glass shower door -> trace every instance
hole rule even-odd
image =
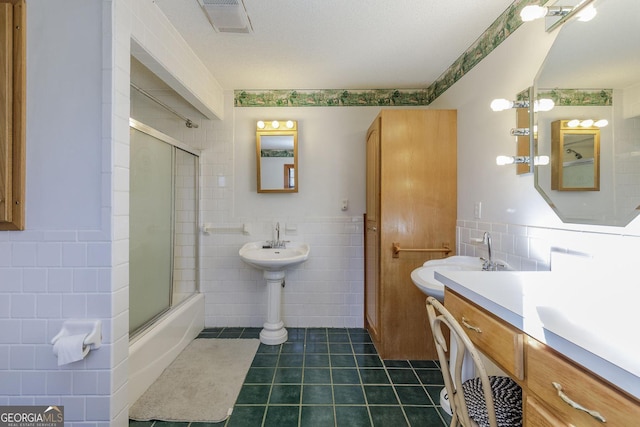
[[[130,312],[130,333],[140,328],[171,307],[172,286],[173,228],[173,147],[143,132],[130,128],[131,139],[130,158]]]

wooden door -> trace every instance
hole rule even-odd
[[[366,202],[365,229],[365,322],[374,341],[378,342],[380,338],[380,310],[379,253],[379,196],[380,186],[379,181],[380,159],[379,155],[380,147],[380,138],[379,119],[377,118],[370,127],[367,135],[366,150]]]

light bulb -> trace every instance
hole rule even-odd
[[[294,125],[293,121],[289,120],[286,122],[286,126],[288,129],[292,129]]]
[[[567,124],[568,127],[574,128],[580,125],[580,121],[578,119],[575,119],[568,121]]]
[[[577,17],[578,21],[585,22],[587,22],[591,20],[597,15],[597,11],[593,4],[590,4],[578,12]]]
[[[594,121],[591,119],[587,119],[580,122],[580,126],[583,127],[591,127],[593,125]]]
[[[505,165],[511,164],[515,163],[515,158],[512,156],[497,156],[496,159],[496,164],[500,166]]]
[[[490,108],[494,111],[501,111],[509,109],[513,107],[513,102],[506,99],[495,99],[490,103]]]
[[[548,165],[550,161],[550,160],[549,156],[535,156],[534,159],[534,165]]]
[[[265,128],[265,124],[264,121],[258,121],[257,123],[257,127],[260,129],[264,129]]]
[[[608,124],[608,120],[604,119],[600,119],[594,123],[594,126],[601,128],[607,126]]]
[[[553,100],[551,99],[547,99],[543,98],[536,101],[535,100],[534,107],[534,111],[538,112],[539,111],[543,111],[543,112],[552,110],[554,108],[555,104]]]
[[[271,124],[274,129],[278,129],[280,125],[278,121],[277,120],[273,120]]]
[[[529,22],[546,16],[548,9],[549,8],[537,5],[530,5],[523,8],[520,13],[520,16],[523,22]]]

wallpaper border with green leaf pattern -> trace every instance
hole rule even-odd
[[[440,76],[426,89],[378,89],[360,90],[338,89],[300,90],[234,90],[235,107],[277,107],[350,106],[423,106],[428,105],[453,85],[491,52],[522,24],[519,14],[521,9],[528,4],[531,0],[515,0],[463,54]],[[545,4],[548,0],[543,0],[540,4]]]

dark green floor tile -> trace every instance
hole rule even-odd
[[[370,406],[369,408],[373,422],[374,427],[403,426],[407,425],[407,422],[400,406]]]
[[[372,425],[368,410],[366,406],[335,406],[336,420],[336,425],[339,427],[369,427]]]
[[[255,338],[259,338],[261,330],[262,329],[256,328],[245,328],[245,329],[240,336],[240,338],[246,339]]]
[[[237,399],[236,404],[255,404],[259,405],[266,404],[269,397],[269,392],[272,385],[243,385],[241,389]]]
[[[390,383],[386,373],[385,369],[377,368],[365,368],[363,369],[359,369],[360,375],[362,379],[362,384],[388,384]]]
[[[282,344],[281,350],[281,354],[290,353],[294,353],[299,354],[304,353],[305,348],[304,343],[305,342],[299,341],[295,341],[293,342],[286,342]]]
[[[435,361],[429,360],[411,360],[408,362],[410,362],[413,368],[418,369],[439,369],[439,365],[437,365]]]
[[[261,368],[254,367],[250,368],[244,381],[247,384],[271,384],[273,381],[275,370],[275,368]]]
[[[222,331],[218,336],[218,338],[230,339],[235,338],[240,338],[242,331],[240,330],[238,331]]]
[[[436,405],[440,405],[440,396],[441,390],[445,387],[442,385],[423,385],[426,389],[428,394],[431,398],[433,403]]]
[[[331,370],[327,368],[304,368],[304,374],[303,381],[306,385],[307,383],[314,384],[331,384]]]
[[[200,422],[191,422],[188,427],[225,427],[226,421],[227,420],[216,423]]]
[[[353,355],[349,355],[337,354],[338,355],[330,354],[331,367],[355,367],[356,365],[355,359]]]
[[[424,406],[432,404],[431,400],[426,392],[422,386],[395,386],[396,391],[402,405],[408,405],[425,405]]]
[[[412,369],[387,369],[387,372],[393,384],[420,384],[420,381]]]
[[[348,343],[330,342],[329,345],[329,352],[332,354],[353,354],[352,346]]]
[[[269,404],[300,405],[301,385],[288,385],[274,384],[271,393],[269,400]]]
[[[366,355],[361,355],[359,354],[355,356],[359,367],[383,367],[383,364],[380,358],[376,354]]]
[[[326,368],[330,367],[330,360],[328,354],[306,354],[305,356],[304,363],[305,367],[324,367]]]
[[[411,366],[408,360],[384,360],[383,362],[386,367],[391,368],[411,368]]]
[[[281,345],[268,345],[261,343],[258,348],[257,353],[260,354],[278,354],[280,351]]]
[[[433,407],[405,406],[404,410],[411,426],[416,427],[433,426],[431,427],[448,426],[449,424],[445,424],[438,414],[437,408]]]
[[[153,421],[141,421],[129,420],[129,427],[150,427],[155,422]]]
[[[374,345],[370,343],[366,343],[352,342],[352,346],[355,354],[376,354],[377,356],[377,352]]]
[[[436,408],[438,412],[443,419],[445,423],[446,426],[449,426],[451,422],[452,418],[452,416],[447,413],[442,407],[438,406]]]
[[[357,369],[351,368],[341,368],[333,369],[332,367],[331,371],[332,379],[334,384],[361,384],[360,377]]]
[[[304,354],[280,354],[278,362],[278,367],[302,367],[304,359]]]
[[[304,427],[308,426],[319,427],[333,427],[335,426],[333,406],[304,406],[303,404],[302,408],[301,421],[300,425]]]
[[[288,342],[300,341],[304,342],[306,335],[306,329],[304,328],[287,328],[288,334]]]
[[[366,403],[362,386],[358,385],[333,385],[334,400],[336,405],[361,405]]]
[[[316,404],[327,405],[332,405],[333,403],[332,387],[329,385],[303,385],[302,404],[305,405]]]
[[[159,427],[187,427],[189,426],[189,422],[183,422],[163,421],[157,421],[152,425]],[[20,425],[22,424],[18,424],[16,425]],[[30,424],[25,424],[28,425]]]
[[[350,339],[352,343],[372,343],[372,341],[369,335],[367,334],[350,334]]]
[[[350,342],[350,338],[348,334],[346,333],[329,333],[328,336],[328,341],[331,343],[348,343]]]
[[[256,354],[253,360],[251,367],[275,367],[278,362],[278,354]]]
[[[422,383],[426,385],[440,385],[444,386],[444,382],[441,371],[438,369],[416,369],[415,371],[419,378]]]
[[[306,343],[306,354],[313,353],[317,353],[328,354],[329,350],[328,349],[328,344],[323,342],[310,342]]]
[[[226,427],[238,427],[261,426],[265,412],[266,406],[235,406],[231,416],[227,422]]]
[[[365,385],[364,387],[367,400],[369,405],[398,405],[398,401],[395,394],[392,386],[375,386]]]
[[[302,382],[302,368],[277,368],[275,373],[274,384],[280,384],[284,383],[293,384],[298,384]]]
[[[267,427],[298,427],[299,405],[293,405],[291,406],[268,406],[264,426]]]

